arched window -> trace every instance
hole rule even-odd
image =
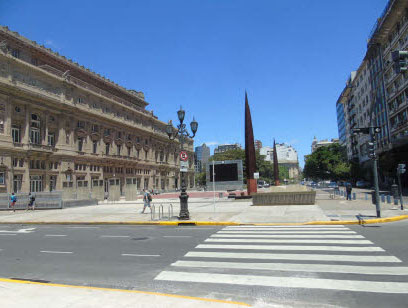
[[[31,115],[30,132],[30,139],[31,143],[36,144],[40,144],[41,142],[41,133],[40,135],[41,122],[40,118],[37,114],[33,114]]]

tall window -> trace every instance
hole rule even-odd
[[[18,125],[12,125],[12,137],[13,143],[20,143],[21,141],[20,126]]]
[[[97,144],[98,142],[97,141],[93,141],[93,153],[96,154],[97,152]]]
[[[5,173],[4,172],[0,172],[0,184],[3,185],[5,184]]]
[[[16,193],[20,192],[21,191],[22,183],[22,179],[23,175],[14,175],[13,182],[13,192]]]
[[[109,155],[110,145],[108,142],[105,147],[105,151],[106,155]]]
[[[34,175],[35,176],[30,176],[30,191],[33,192],[39,192],[43,191],[43,189],[42,176]]]
[[[32,113],[31,118],[30,135],[31,143],[36,144],[40,144],[41,142],[41,138],[40,131],[41,123],[39,115],[33,114]]]
[[[127,156],[130,156],[131,154],[131,147],[127,147]]]
[[[78,138],[78,151],[82,152],[83,150],[83,138]]]
[[[20,50],[18,49],[12,49],[12,56],[18,58],[20,58]]]
[[[121,145],[117,145],[117,155],[121,155]]]
[[[51,177],[50,175],[50,180],[49,187],[50,191],[55,191],[56,189],[57,176],[56,175],[52,175]]]
[[[77,127],[79,128],[83,128],[81,129],[85,128],[85,122],[83,121],[78,121],[77,123]]]
[[[55,145],[55,133],[49,133],[48,136],[48,146],[50,146],[54,147]]]
[[[148,151],[145,151],[145,158],[147,161],[148,157]]]

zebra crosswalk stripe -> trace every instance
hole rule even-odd
[[[249,234],[317,234],[334,234],[332,233],[341,234],[356,234],[356,232],[347,230],[341,231],[336,230],[332,231],[319,231],[315,230],[311,231],[285,231],[287,230],[282,231],[276,230],[278,231],[254,231],[250,230],[250,231],[245,230],[241,230],[227,231],[221,230],[223,231],[218,231],[217,234],[236,234],[240,233]]]
[[[377,247],[366,247],[344,246],[319,246],[297,245],[246,245],[210,244],[200,244],[195,247],[201,249],[223,249],[246,250],[280,250],[315,251],[337,251],[360,252],[365,252],[384,251],[384,249]]]
[[[399,262],[403,262],[395,256],[383,256],[361,255],[336,255],[314,254],[288,254],[256,253],[248,253],[226,252],[210,252],[194,251],[190,251],[184,256],[187,257],[220,258],[233,259],[254,259],[287,260],[321,261],[355,262],[384,262],[388,263]]]
[[[270,270],[271,271],[288,271],[311,272],[340,273],[364,274],[373,275],[408,275],[408,267],[397,267],[375,266],[364,266],[332,264],[304,264],[282,263],[254,263],[232,262],[197,261],[188,261],[180,260],[170,265],[172,266],[179,267],[213,268],[234,269]]]
[[[314,278],[284,277],[253,275],[233,275],[227,274],[205,273],[179,272],[173,271],[162,271],[154,280],[164,280],[188,282],[216,283],[242,285],[280,287],[296,288],[319,289],[333,290],[354,291],[366,292],[385,293],[408,293],[408,283],[403,282],[371,281],[345,280],[326,279]]]
[[[340,239],[334,240],[315,240],[305,239],[301,240],[295,239],[260,239],[254,238],[250,239],[244,238],[246,239],[240,238],[209,238],[204,241],[207,242],[214,242],[221,243],[219,242],[238,243],[281,243],[290,244],[294,243],[303,244],[345,244],[358,245],[367,244],[365,245],[374,244],[368,240],[338,240]]]
[[[352,238],[361,239],[365,238],[361,235],[351,235],[345,234],[347,235],[339,234],[329,234],[317,235],[313,234],[309,235],[299,234],[300,235],[286,234],[244,234],[246,233],[240,234],[229,233],[225,234],[226,233],[218,234],[219,233],[211,235],[211,237],[224,237],[222,238],[229,237],[250,238],[309,238],[307,239],[314,238],[346,238],[350,239]]]

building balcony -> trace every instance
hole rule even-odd
[[[46,145],[30,143],[29,142],[27,150],[31,152],[39,152],[52,153],[57,151],[58,150],[54,147]]]

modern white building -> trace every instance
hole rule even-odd
[[[289,178],[296,178],[299,174],[298,152],[290,145],[283,143],[280,144],[276,144],[277,155],[278,159],[278,164],[288,167],[289,171]],[[265,146],[260,149],[260,154],[264,156],[266,161],[273,161],[273,147]]]

